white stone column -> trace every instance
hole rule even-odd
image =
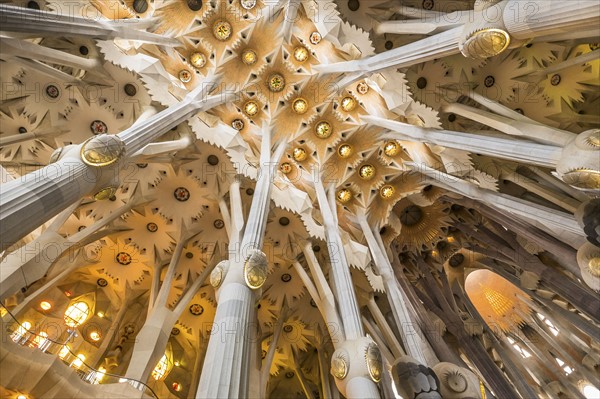
[[[559,162],[562,151],[561,147],[502,137],[500,135],[468,133],[438,129],[424,128],[400,122],[372,116],[365,116],[361,119],[370,124],[390,129],[390,133],[385,134],[386,138],[402,140],[419,141],[491,156],[546,167],[555,167]]]
[[[362,321],[345,251],[338,227],[337,222],[336,204],[329,201],[321,180],[316,180],[314,184],[325,230],[331,264],[331,274],[335,288],[338,312],[343,325],[345,341],[336,346],[336,350],[332,356],[332,372],[336,378],[336,384],[342,394],[349,398],[379,398],[379,392],[374,381],[379,381],[384,371],[380,352],[376,344],[372,339],[365,337]]]
[[[597,38],[600,34],[600,2],[593,0],[573,0],[565,1],[543,0],[534,1],[526,0],[508,0],[508,3],[504,9],[503,20],[508,33],[515,39],[527,40],[537,37],[545,41],[565,40],[583,38]]]
[[[260,171],[247,222],[240,245],[236,248],[231,246],[239,242],[243,219],[239,193],[230,193],[231,202],[230,259],[219,263],[211,276],[211,284],[216,288],[218,305],[197,391],[196,398],[237,398],[248,397],[250,390],[250,384],[257,383],[249,380],[252,356],[251,351],[261,340],[257,336],[258,326],[256,312],[256,304],[260,289],[267,276],[267,259],[265,254],[260,251],[262,247],[271,197],[272,181],[276,168],[285,148],[284,143],[278,145],[272,156],[270,131],[263,130],[261,148]]]
[[[174,39],[140,30],[134,29],[135,25],[143,26],[143,21],[132,19],[125,23],[121,20],[112,21],[87,18],[74,15],[75,11],[66,1],[66,15],[59,14],[46,11],[0,4],[0,19],[3,31],[29,35],[33,37],[68,36],[73,36],[107,40],[118,38],[128,40],[132,40],[168,46],[177,46],[182,43]]]
[[[338,230],[336,214],[334,216],[335,209],[331,209],[321,181],[315,181],[315,187],[325,229],[331,263],[331,275],[333,279],[338,303],[340,317],[342,320],[346,340],[352,340],[364,336],[360,314],[348,263],[346,258],[342,240]]]
[[[373,233],[365,215],[358,213],[357,217],[371,253],[372,258],[377,269],[382,278],[395,322],[400,332],[402,341],[407,353],[422,364],[427,365],[425,356],[420,345],[419,334],[416,334],[418,328],[411,318],[403,295],[397,282],[390,262]]]
[[[85,164],[80,158],[79,154],[80,146],[68,146],[63,151],[62,158],[58,161],[36,171],[4,184],[0,188],[2,194],[0,198],[0,249],[4,249],[10,246],[43,223],[103,184],[112,185],[112,178],[117,173],[113,168],[95,171],[93,167]]]
[[[460,52],[458,45],[462,27],[458,27],[449,30],[379,54],[358,60],[354,60],[329,64],[322,64],[314,66],[313,69],[321,73],[339,73],[358,72],[362,74],[368,74],[392,67],[400,68],[407,67],[435,59],[455,54]]]
[[[223,94],[207,98],[209,93],[214,87],[214,82],[205,82],[187,95],[183,101],[166,109],[142,122],[131,127],[107,140],[105,135],[96,136],[84,144],[68,146],[56,152],[58,160],[43,168],[1,185],[2,194],[0,198],[0,249],[8,247],[46,221],[84,196],[96,193],[106,188],[118,186],[118,176],[119,168],[126,163],[128,157],[133,155],[166,132],[199,111],[209,109],[230,99],[233,94]],[[81,152],[97,144],[94,152],[102,157],[107,157],[116,162],[105,165],[92,165],[84,163]],[[121,141],[123,149],[119,150],[119,141]]]
[[[163,282],[155,300],[150,302],[148,315],[144,324],[136,337],[136,341],[125,377],[135,380],[146,381],[154,368],[164,353],[169,340],[172,328],[181,314],[186,308],[213,269],[208,265],[180,298],[172,310],[167,307],[167,302],[173,279],[177,271],[177,265],[181,256],[183,249],[187,242],[187,238],[181,237],[180,238],[171,259]],[[160,280],[160,272],[152,278]]]
[[[0,263],[0,301],[18,291],[22,287],[26,287],[44,276],[52,264],[64,254],[73,254],[75,250],[111,232],[98,230],[110,223],[132,208],[134,200],[111,214],[69,237],[65,238],[56,231],[71,214],[78,203],[64,211],[40,236],[4,257]]]
[[[427,176],[433,180],[435,184],[443,187],[451,191],[465,196],[469,198],[481,201],[494,208],[506,211],[518,217],[541,223],[554,234],[560,235],[565,232],[580,238],[582,243],[584,239],[584,235],[583,231],[576,221],[573,215],[547,208],[505,194],[479,188],[474,184],[461,179],[423,165],[415,165],[411,163],[406,163],[417,171]]]

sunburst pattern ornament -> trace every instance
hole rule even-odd
[[[320,121],[315,127],[315,135],[319,138],[324,139],[330,137],[333,132],[333,131],[332,127],[330,123],[326,121]]]
[[[293,152],[293,156],[296,161],[301,162],[307,159],[308,155],[305,149],[301,147],[296,147],[298,148],[294,148]]]
[[[255,51],[250,49],[247,49],[242,52],[241,58],[245,65],[252,65],[256,63],[257,61],[257,55]]]
[[[292,106],[293,110],[298,114],[305,114],[308,110],[308,104],[306,100],[302,98],[298,98],[293,101]]]
[[[420,207],[406,199],[397,203],[394,207],[394,212],[398,217],[402,225],[402,234],[403,248],[420,251],[434,248],[435,244],[444,237],[445,233],[443,229],[449,225],[451,220],[448,214],[448,205],[438,202],[426,207]]]
[[[253,289],[258,289],[264,284],[267,278],[267,272],[268,268],[266,255],[262,252],[257,250],[253,250],[244,263],[244,278],[247,285]]]
[[[377,345],[373,341],[367,345],[365,353],[365,359],[368,371],[371,378],[374,382],[378,382],[382,379],[383,368],[383,364],[382,360],[381,353]]]
[[[259,106],[257,102],[255,101],[250,100],[245,103],[243,108],[244,112],[247,116],[252,117],[257,115],[259,111]]]
[[[298,46],[294,48],[293,52],[293,56],[295,60],[301,63],[307,60],[309,56],[309,53],[305,46]]]
[[[354,110],[356,108],[357,104],[356,100],[352,97],[350,96],[346,96],[341,99],[340,104],[341,109],[346,112],[350,112]]]
[[[223,20],[219,20],[214,23],[213,28],[213,34],[218,40],[222,41],[226,41],[231,37],[232,33],[232,28],[231,24],[227,21]]]
[[[339,202],[343,204],[347,203],[351,200],[353,196],[352,192],[348,189],[341,189],[336,193],[336,197]]]
[[[354,152],[353,148],[350,144],[344,143],[338,147],[337,152],[338,156],[342,158],[347,158],[351,156]]]
[[[190,54],[190,62],[193,66],[197,68],[201,68],[205,66],[206,64],[206,57],[204,54],[197,52]]]
[[[366,165],[362,165],[359,169],[359,175],[361,179],[366,180],[370,180],[375,176],[376,170],[374,166],[370,164],[364,164]]]
[[[331,374],[336,378],[342,380],[347,376],[349,369],[350,364],[349,359],[349,355],[346,350],[342,349],[338,349],[333,355],[331,359]]]

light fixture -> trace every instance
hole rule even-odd
[[[396,156],[400,152],[401,148],[399,144],[395,141],[390,141],[385,143],[384,148],[384,154],[387,156],[392,157]]]
[[[97,331],[92,331],[89,335],[90,339],[95,342],[99,341],[101,337],[100,333]]]
[[[337,152],[338,156],[342,158],[346,158],[350,157],[353,153],[353,148],[350,144],[344,143],[338,147]]]
[[[206,63],[206,58],[204,54],[197,52],[193,53],[192,53],[190,57],[190,61],[193,66],[197,68],[199,68],[203,67]]]
[[[250,10],[254,8],[256,6],[257,0],[240,0],[240,5],[246,10]]]
[[[290,163],[286,162],[285,162],[280,165],[280,171],[285,174],[287,174],[291,173],[293,169]]]
[[[231,37],[232,33],[232,27],[230,23],[226,21],[222,20],[220,20],[215,22],[213,26],[213,34],[215,38],[221,41],[225,41],[227,40]]]
[[[294,48],[293,55],[295,60],[299,62],[303,62],[307,60],[309,56],[309,52],[306,48],[302,46],[299,46]]]
[[[269,76],[267,81],[268,87],[271,92],[278,92],[282,91],[285,87],[285,80],[283,76],[279,73],[274,73]]]
[[[104,317],[104,313],[102,311],[98,311],[100,312],[97,312],[97,316],[100,318],[103,318]]]
[[[340,103],[341,107],[345,112],[349,112],[353,111],[356,107],[356,101],[353,97],[349,96],[343,97]]]
[[[358,82],[356,89],[358,93],[362,95],[367,94],[369,90],[369,86],[364,82],[360,82],[359,84]]]
[[[59,352],[58,355],[60,359],[63,359],[69,354],[70,350],[68,346],[66,345],[64,345]]]
[[[70,366],[75,368],[78,369],[82,366],[86,358],[85,355],[82,354],[78,354],[76,358],[71,362]]]
[[[311,43],[311,44],[315,45],[319,43],[322,39],[322,37],[320,33],[315,31],[311,33],[309,39]]]
[[[52,307],[51,303],[47,301],[42,301],[40,304],[40,308],[45,311],[47,311],[51,309]]]
[[[87,303],[82,301],[78,301],[70,305],[65,312],[64,317],[65,322],[69,327],[74,328],[78,327],[81,324],[86,321],[86,320],[90,314],[90,308]]]
[[[352,192],[349,190],[344,188],[344,189],[339,190],[336,195],[337,200],[341,203],[345,203],[349,202],[352,198]]]
[[[298,114],[303,114],[307,112],[308,110],[308,104],[306,100],[302,98],[298,98],[293,101],[293,102],[292,106],[294,111]]]
[[[318,138],[325,139],[329,137],[330,137],[333,132],[333,131],[332,127],[330,123],[326,121],[320,121],[315,127],[315,134]]]
[[[192,76],[191,72],[185,69],[179,72],[179,75],[178,75],[181,82],[186,83],[190,82],[192,78]]]
[[[257,56],[256,52],[250,49],[246,49],[248,50],[244,50],[241,57],[243,62],[247,65],[251,65],[255,64],[257,60]]]
[[[369,180],[373,178],[375,174],[376,170],[374,166],[369,164],[364,164],[366,165],[361,166],[359,170],[359,177],[364,180]]]
[[[294,148],[293,152],[293,156],[296,161],[301,162],[307,159],[307,153],[305,149],[301,147],[296,147],[298,148]]]
[[[395,192],[395,188],[391,185],[384,185],[380,190],[380,194],[382,198],[387,199],[391,198],[394,194]]]
[[[259,109],[259,108],[258,104],[254,101],[250,100],[251,101],[247,101],[244,105],[244,112],[247,116],[251,117],[256,115],[258,113]]]

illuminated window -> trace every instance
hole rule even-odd
[[[106,369],[102,367],[100,367],[97,371],[92,373],[91,376],[91,383],[94,384],[99,384],[101,380],[105,377]]]
[[[583,389],[583,395],[584,395],[586,399],[595,399],[600,398],[600,392],[598,389],[591,385],[586,385]]]
[[[554,326],[552,322],[543,315],[539,313],[537,313],[538,318],[544,322],[548,327],[554,336],[557,336],[559,332],[559,330]]]
[[[523,358],[527,358],[531,357],[531,354],[517,343],[516,344],[515,340],[510,337],[507,337],[507,339],[517,352],[519,352]]]
[[[85,356],[82,354],[78,354],[77,356],[70,365],[70,366],[78,369],[82,366],[84,361],[85,361]]]
[[[152,377],[156,380],[161,380],[165,378],[167,376],[171,369],[173,365],[171,361],[167,356],[165,353],[158,363],[152,373]]]
[[[47,311],[51,309],[52,307],[51,303],[50,303],[47,301],[42,301],[40,304],[40,308],[45,311]]]
[[[558,364],[562,367],[565,372],[565,375],[570,375],[574,370],[569,366],[565,364],[565,362],[558,358],[555,358]]]
[[[70,348],[66,345],[64,345],[59,352],[58,355],[60,359],[64,359],[70,352]]]
[[[31,323],[27,321],[26,321],[19,325],[19,326],[16,331],[12,333],[11,338],[16,342],[23,338],[25,335],[29,334],[29,330],[31,329]]]
[[[33,341],[33,345],[37,347],[43,347],[48,341],[48,335],[46,332],[42,331],[37,335]]]
[[[64,317],[65,322],[68,326],[73,328],[78,326],[84,322],[88,318],[90,311],[88,304],[84,302],[80,301],[81,302],[76,302],[69,306],[66,311]]]

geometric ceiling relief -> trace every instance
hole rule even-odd
[[[600,121],[598,114],[600,7],[596,1],[552,2],[487,1],[245,0],[14,1],[2,3],[0,118],[0,312],[10,338],[2,348],[0,392],[8,398],[110,397],[201,398],[228,397],[285,398],[309,397],[388,398],[598,398],[600,286]]]

